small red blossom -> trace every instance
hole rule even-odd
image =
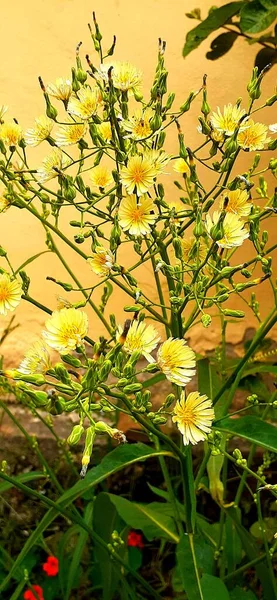
[[[52,576],[56,576],[59,570],[59,562],[57,558],[53,556],[48,556],[47,560],[42,566],[47,575],[51,577]]]
[[[24,600],[37,600],[39,597],[39,600],[44,600],[43,593],[43,589],[38,585],[33,585],[33,589],[35,590],[36,594],[35,596],[34,592],[30,589],[26,590],[23,595]]]
[[[128,536],[127,542],[128,546],[133,547],[138,547],[139,549],[143,549],[144,545],[142,536],[141,534],[134,531],[129,531]]]

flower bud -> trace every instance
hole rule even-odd
[[[185,113],[183,112],[187,112],[190,109],[191,103],[196,96],[198,94],[194,92],[191,92],[189,95],[187,100],[182,104],[180,108],[180,112]]]
[[[109,360],[105,360],[100,369],[99,368],[98,377],[99,381],[105,381],[107,378],[111,370],[112,366],[112,362]]]
[[[45,377],[44,376],[40,374],[26,375],[15,369],[11,370],[6,370],[2,372],[5,377],[16,380],[22,381],[28,383],[30,383],[36,386],[40,386],[46,383]]]
[[[266,105],[267,106],[272,106],[277,100],[277,93],[275,93],[275,94],[268,99],[267,98]]]
[[[201,127],[201,132],[206,135],[209,135],[211,133],[211,129],[207,122],[201,117],[198,118],[200,125],[199,130]]]
[[[76,368],[78,368],[82,367],[82,362],[78,359],[71,355],[62,355],[61,357],[64,362]]]
[[[65,367],[62,363],[57,363],[54,368],[53,370],[55,373],[56,378],[65,384],[71,385],[71,379],[70,375]]]
[[[245,314],[244,312],[239,310],[223,309],[223,312],[225,316],[236,318],[242,318],[246,315]]]
[[[171,93],[173,92],[169,93],[167,101],[165,105],[165,111],[170,110],[170,108],[171,108],[175,98],[175,93]]]
[[[159,371],[159,367],[157,363],[152,363],[148,365],[142,370],[145,372],[154,373],[158,371]]]
[[[74,426],[70,434],[67,439],[67,443],[70,445],[74,445],[78,443],[80,440],[85,430],[83,426],[84,425],[79,424]]]
[[[93,446],[94,441],[96,436],[95,431],[95,426],[90,426],[86,431],[85,446],[82,458],[82,468],[80,474],[81,477],[85,477],[87,470],[91,457]]]
[[[211,325],[212,320],[211,316],[208,314],[203,314],[201,318],[201,321],[203,325],[205,328],[209,327],[210,323]]]
[[[174,394],[172,393],[171,392],[166,398],[163,404],[163,407],[165,410],[168,409],[175,400],[176,399]]]
[[[143,386],[142,384],[137,382],[138,383],[135,383],[127,385],[123,388],[123,392],[127,394],[131,394],[135,393],[139,391],[143,388]]]
[[[167,417],[164,417],[160,415],[158,415],[153,418],[153,424],[158,425],[162,425],[166,424],[167,420]]]
[[[268,148],[270,150],[276,150],[277,148],[277,137],[276,139],[270,142],[269,141]]]

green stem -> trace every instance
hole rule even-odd
[[[183,530],[182,521],[181,517],[174,491],[172,486],[171,481],[166,463],[164,456],[159,456],[159,460],[163,475],[165,483],[167,488],[174,513],[174,517],[176,522],[177,529],[180,537],[184,534]],[[160,446],[159,437],[154,437],[156,450],[160,450]]]
[[[261,506],[260,495],[260,491],[258,490],[256,495],[257,509],[259,525],[260,530],[262,535],[266,556],[266,561],[268,568],[269,575],[271,580],[272,589],[274,590],[275,594],[275,598],[277,598],[277,586],[275,574],[273,570],[272,561],[270,555],[268,541],[265,533],[264,524]]]
[[[244,571],[249,569],[265,559],[266,555],[265,553],[246,563],[231,573],[230,573],[223,578],[223,581],[226,582],[233,581],[237,576],[241,575]]]

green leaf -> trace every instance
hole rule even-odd
[[[46,250],[38,253],[30,258],[20,265],[15,272],[15,274],[19,273],[20,270],[24,269],[27,265],[31,263],[38,258],[44,254],[47,253],[51,252],[50,250]]]
[[[183,589],[186,593],[188,600],[206,600],[203,594],[199,576],[199,572],[197,562],[194,545],[194,539],[192,534],[182,536],[176,550],[177,568],[178,579],[181,579]]]
[[[238,36],[237,32],[225,32],[216,37],[212,42],[210,47],[210,51],[206,53],[206,58],[210,60],[215,60],[225,55],[232,47]]]
[[[239,537],[234,523],[232,519],[227,515],[225,525],[225,538],[226,542],[224,546],[224,552],[227,559],[227,563],[228,573],[232,573],[240,563],[242,558],[242,553],[241,542]]]
[[[102,492],[97,495],[94,505],[93,520],[93,526],[96,533],[98,533],[107,544],[111,543],[111,537],[114,530],[118,531],[122,531],[123,521],[119,516],[114,505],[110,500],[108,494]],[[95,556],[98,563],[101,574],[102,582],[102,600],[108,600],[114,597],[120,576],[120,572],[108,554],[99,546],[95,548]],[[124,546],[117,550],[122,554],[125,550]]]
[[[277,434],[276,427],[268,423],[263,421],[257,417],[248,415],[240,418],[227,418],[214,422],[213,427],[218,430],[228,432],[235,436],[241,437],[255,444],[273,452],[277,452]]]
[[[246,4],[242,8],[241,13],[240,26],[243,32],[256,34],[266,29],[274,22],[277,17],[277,6],[275,0],[269,1],[271,0],[254,0]]]
[[[229,592],[230,598],[230,600],[258,600],[252,591],[246,591],[241,588],[237,586],[234,589]]]
[[[110,500],[114,505],[118,513],[127,525],[133,528],[142,530],[146,538],[150,541],[156,538],[164,538],[176,543],[180,542],[177,534],[175,524],[173,519],[168,512],[172,511],[172,507],[155,502],[148,504],[141,504],[130,501],[122,497],[112,494],[108,494]]]
[[[212,575],[204,574],[201,580],[201,587],[202,585],[203,595],[205,600],[231,600],[227,589],[224,583],[218,578]]]
[[[16,478],[19,482],[24,483],[38,479],[46,478],[46,477],[45,473],[41,472],[37,472],[33,471],[33,472],[25,474],[25,473],[17,475]],[[0,495],[7,491],[11,488],[14,487],[15,483],[14,485],[8,482],[3,482],[0,486]]]
[[[230,18],[239,12],[244,3],[245,2],[232,2],[212,11],[207,18],[198,25],[195,28],[188,32],[183,50],[183,57],[186,57],[191,51],[195,49],[213,32],[224,25]]]
[[[132,569],[136,571],[141,567],[142,563],[142,552],[139,548],[135,547],[129,547],[128,550],[128,563],[131,567]]]

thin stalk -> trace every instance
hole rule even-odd
[[[226,583],[230,581],[234,582],[233,581],[237,576],[241,575],[244,571],[249,569],[265,559],[266,555],[266,553],[264,553],[252,560],[246,563],[231,573],[230,573],[223,578],[223,581]]]
[[[174,513],[174,517],[176,522],[177,529],[180,537],[184,534],[183,528],[182,521],[175,494],[172,486],[170,477],[169,473],[164,456],[159,456],[159,460],[164,479],[168,492]],[[154,437],[156,450],[160,450],[160,442],[158,437]]]

